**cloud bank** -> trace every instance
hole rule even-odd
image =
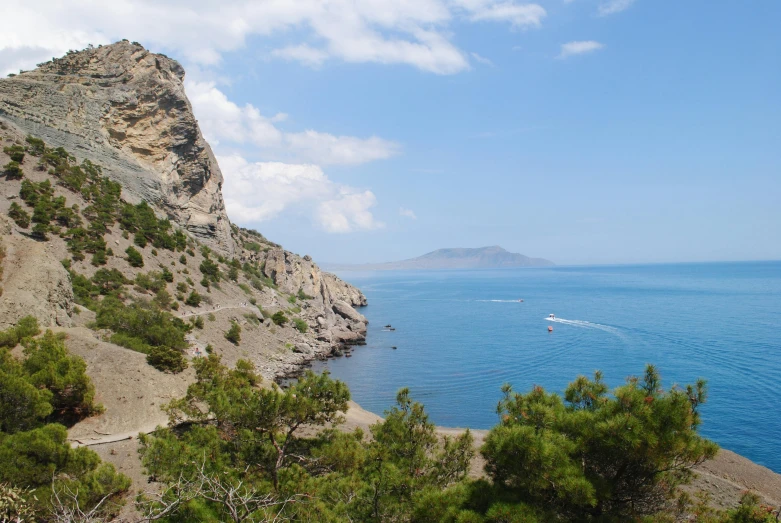
[[[328,60],[362,63],[403,64],[436,74],[453,74],[469,69],[468,55],[451,41],[452,26],[457,23],[501,23],[517,29],[538,28],[547,14],[542,6],[517,0],[227,0],[216,2],[208,0],[113,0],[109,3],[90,0],[40,0],[34,3],[20,0],[6,0],[2,11],[13,14],[13,24],[0,33],[0,72],[5,74],[63,54],[70,49],[82,49],[88,44],[105,44],[123,38],[135,39],[148,46],[172,52],[191,64],[216,65],[224,53],[241,49],[252,36],[271,37],[290,41],[269,50],[269,57],[296,61],[308,66],[318,67]]]
[[[381,228],[385,225],[375,219],[370,209],[376,205],[376,196],[370,191],[357,189],[336,183],[329,179],[318,165],[306,164],[289,164],[278,162],[250,162],[238,155],[218,156],[218,161],[225,176],[223,194],[229,215],[240,222],[262,222],[276,217],[285,211],[290,211],[308,214],[316,226],[329,233],[344,233]]]

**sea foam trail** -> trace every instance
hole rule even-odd
[[[596,323],[580,320],[569,320],[561,318],[551,318],[549,317],[544,319],[549,322],[554,322],[581,328],[596,329],[615,334],[620,336],[621,334],[617,328]]]
[[[485,299],[480,299],[482,300],[476,300],[474,301],[481,302],[487,302],[506,303],[520,303],[519,300],[505,300],[493,299],[489,300]]]

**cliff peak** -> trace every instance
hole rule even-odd
[[[113,44],[72,52],[11,78],[0,79],[0,114],[25,132],[43,138],[47,144],[72,151],[77,157],[105,166],[105,174],[123,185],[123,197],[130,202],[144,200],[202,242],[225,254],[231,254],[235,249],[221,192],[223,178],[210,147],[203,137],[183,88],[184,70],[178,62],[163,55],[152,53],[139,44],[122,41]]]

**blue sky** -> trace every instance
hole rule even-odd
[[[217,154],[225,179],[225,194],[231,220],[260,231],[290,249],[324,262],[378,262],[412,257],[440,247],[501,245],[507,249],[568,264],[725,260],[781,259],[781,36],[778,32],[781,3],[771,0],[749,2],[629,0],[362,0],[116,2],[105,5],[78,0],[59,12],[58,2],[43,8],[11,0],[17,23],[10,33],[0,36],[0,71],[9,72],[79,47],[127,38],[180,60],[188,71],[186,87],[203,130]]]

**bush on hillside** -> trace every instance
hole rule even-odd
[[[18,180],[23,178],[23,173],[20,164],[16,161],[11,161],[3,167],[3,172],[8,180]]]
[[[202,300],[202,297],[197,291],[193,290],[188,296],[185,301],[186,305],[194,307],[199,307]]]
[[[17,202],[12,202],[8,213],[9,217],[21,228],[25,229],[29,227],[30,223],[30,216]]]
[[[23,366],[29,377],[29,381],[38,388],[49,390],[53,395],[51,403],[58,417],[66,419],[80,418],[101,411],[102,407],[94,403],[95,389],[86,373],[86,364],[82,358],[70,355],[65,345],[63,337],[47,331],[41,339],[31,341],[24,349],[25,360]]]
[[[141,253],[133,247],[129,246],[125,251],[127,255],[127,260],[129,264],[133,267],[139,268],[144,266],[144,262]]]
[[[238,323],[234,321],[231,326],[229,330],[224,335],[226,339],[235,345],[239,345],[240,341],[241,328]]]
[[[25,147],[18,145],[13,145],[11,146],[7,146],[3,148],[3,152],[9,156],[12,161],[22,164],[25,156]]]
[[[277,325],[279,326],[283,326],[289,321],[286,315],[281,311],[276,311],[271,317],[272,322]]]
[[[308,324],[304,320],[299,318],[295,318],[294,320],[293,318],[294,328],[297,330],[302,333],[306,333],[308,329]]]
[[[154,302],[136,301],[126,305],[114,296],[107,296],[98,304],[95,323],[97,327],[110,329],[116,333],[112,338],[112,342],[143,353],[147,354],[149,363],[162,370],[178,372],[186,366],[185,360],[170,353],[175,352],[181,356],[188,346],[185,336],[191,329],[184,321],[159,308]]]

